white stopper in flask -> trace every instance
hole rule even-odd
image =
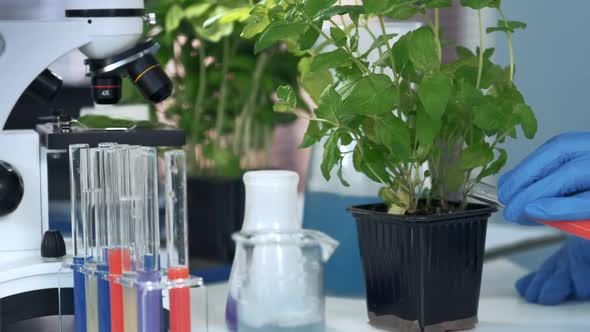
[[[245,199],[245,216],[242,231],[262,231],[266,230],[283,231],[296,231],[302,228],[298,210],[298,195],[297,188],[299,181],[299,177],[297,173],[290,171],[253,171],[245,173],[243,178],[246,192]]]

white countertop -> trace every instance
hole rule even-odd
[[[517,296],[513,287],[515,281],[526,273],[524,269],[506,260],[497,260],[485,265],[480,303],[479,316],[480,323],[474,331],[481,332],[564,332],[586,332],[590,330],[590,303],[571,303],[554,307],[546,307],[528,304]],[[359,299],[328,297],[326,301],[326,319],[328,332],[352,332],[379,331],[367,324],[367,313],[364,299]],[[219,284],[207,286],[209,332],[226,332],[224,316],[227,284]],[[200,327],[192,331],[205,331],[202,323],[204,319],[203,296],[193,296],[193,312],[200,312],[194,321]]]

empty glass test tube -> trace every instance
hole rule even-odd
[[[141,168],[134,171],[140,171],[142,180],[143,208],[142,219],[137,225],[136,254],[138,290],[138,331],[143,332],[159,332],[161,327],[162,290],[152,285],[160,283],[159,258],[160,237],[159,232],[158,203],[158,183],[157,152],[155,148],[143,147]]]
[[[165,151],[165,159],[166,173],[165,184],[166,206],[166,231],[168,266],[168,280],[189,279],[189,274],[188,237],[186,183],[186,162],[184,150]],[[170,306],[170,332],[180,332],[191,331],[190,306],[190,289],[186,286],[181,288],[173,288],[169,290]]]
[[[83,270],[86,259],[85,254],[84,240],[85,208],[83,205],[83,185],[87,187],[87,181],[83,178],[87,177],[89,147],[87,144],[69,145],[70,190],[71,206],[72,240],[73,242],[73,264],[72,264],[74,280],[74,303],[75,325],[76,332],[85,332],[87,328],[86,319],[86,305],[85,282],[85,277]]]

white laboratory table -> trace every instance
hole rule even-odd
[[[480,323],[473,332],[575,332],[590,331],[590,303],[571,303],[554,307],[546,307],[529,304],[519,298],[513,288],[515,281],[526,273],[524,269],[506,260],[502,259],[485,264],[479,314]],[[380,331],[367,324],[367,313],[364,299],[359,299],[328,297],[326,303],[327,332],[359,332]],[[208,308],[209,332],[225,332],[224,315],[227,283],[207,286],[208,300]]]

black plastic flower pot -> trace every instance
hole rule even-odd
[[[466,211],[443,215],[415,216],[401,216],[387,214],[384,204],[355,206],[348,210],[356,217],[360,249],[365,279],[367,302],[370,324],[383,329],[399,331],[419,331],[438,332],[470,329],[476,326],[481,283],[487,224],[489,217],[497,208],[480,205],[471,205]]]
[[[243,222],[244,215],[245,189],[241,178],[199,177],[189,177],[187,183],[187,194],[189,229],[189,247],[191,258],[197,258],[208,262],[223,263],[232,263],[235,252],[235,245],[231,237],[232,234],[240,230]]]

